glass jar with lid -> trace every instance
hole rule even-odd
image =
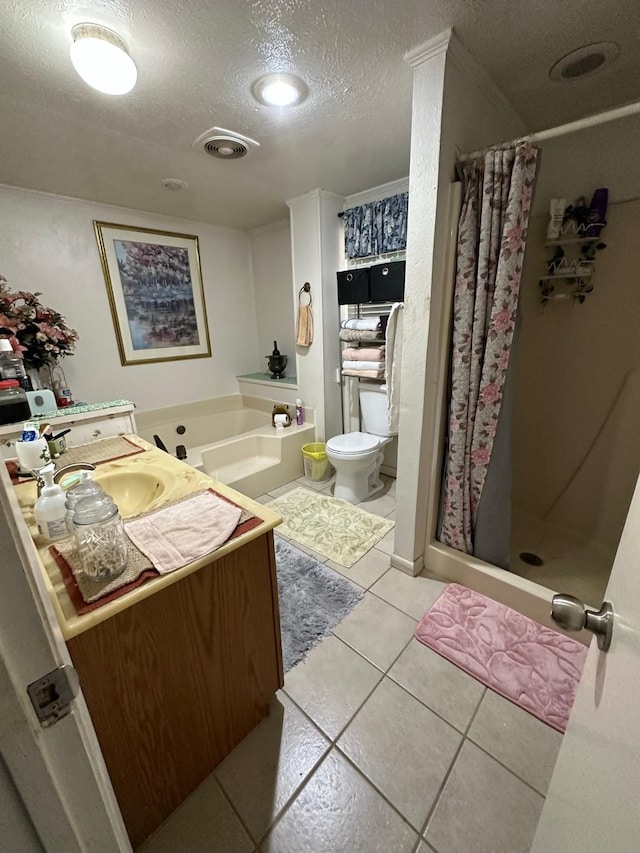
[[[75,508],[79,501],[85,498],[105,494],[100,485],[92,480],[92,471],[79,471],[79,482],[75,485],[66,490],[66,497],[65,506],[67,510],[66,523],[69,536],[73,538],[75,530],[73,522],[75,512]]]
[[[22,388],[17,380],[12,379],[8,380],[0,381],[0,424],[7,424],[29,420],[31,416],[30,406],[25,392]]]
[[[114,578],[122,574],[127,565],[128,549],[124,526],[117,507],[109,495],[103,493],[83,498],[75,506],[73,521],[76,545],[83,572],[86,577],[93,580],[104,580]]]

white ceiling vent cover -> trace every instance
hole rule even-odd
[[[231,160],[241,158],[248,154],[251,148],[260,146],[257,141],[243,135],[220,127],[214,127],[199,136],[193,143],[193,147],[219,159]]]

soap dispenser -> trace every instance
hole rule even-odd
[[[66,520],[66,496],[64,490],[54,482],[55,465],[50,464],[39,470],[45,484],[35,505],[34,512],[39,533],[47,539],[53,541],[64,538],[68,535]]]

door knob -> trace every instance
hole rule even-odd
[[[598,646],[601,650],[606,652],[610,646],[613,629],[614,611],[611,603],[605,601],[599,611],[589,610],[581,600],[569,594],[555,594],[552,600],[551,618],[566,631],[578,631],[584,628],[596,634]]]

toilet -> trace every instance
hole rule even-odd
[[[388,424],[386,385],[359,382],[359,394],[361,421],[364,432],[352,432],[332,437],[326,444],[327,457],[335,468],[334,496],[352,503],[359,503],[382,489],[384,484],[379,475],[384,455],[384,446],[391,441],[394,434],[389,431]]]

